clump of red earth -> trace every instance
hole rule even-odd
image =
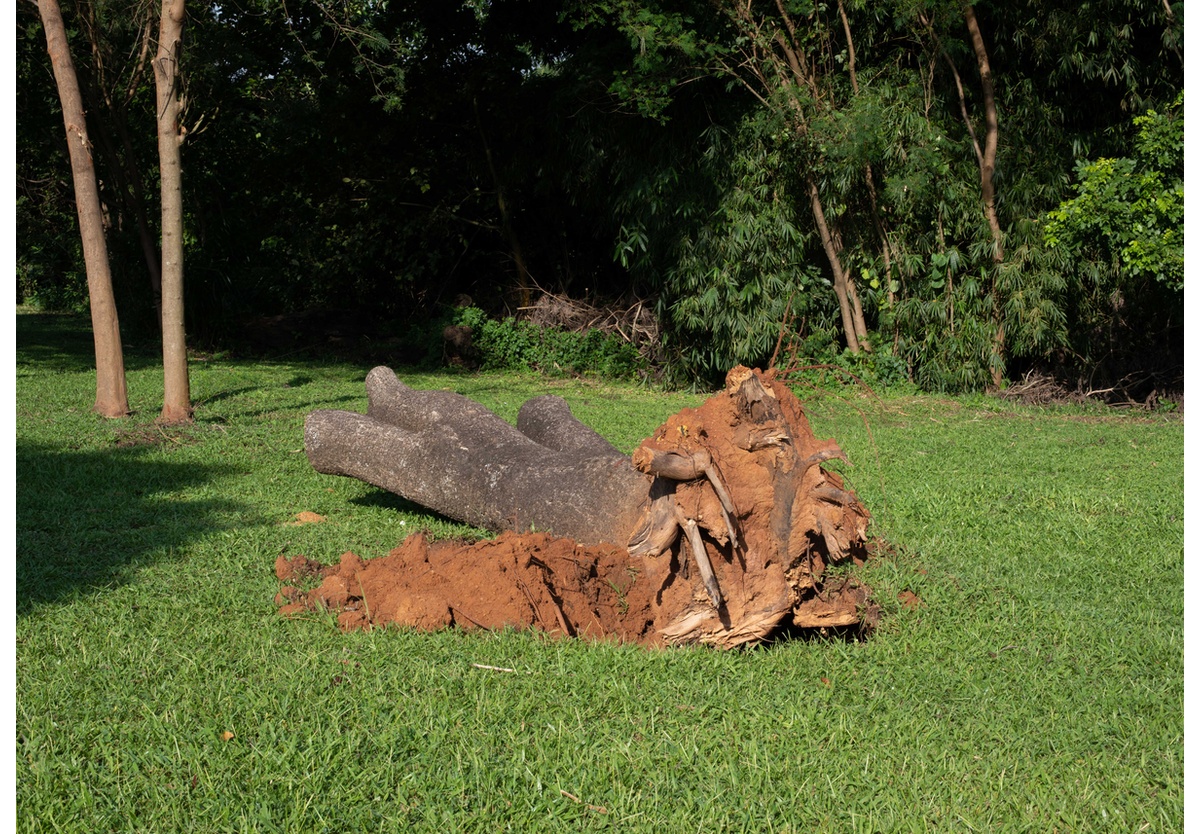
[[[276,559],[276,576],[286,584],[276,599],[282,614],[297,614],[318,608],[337,612],[338,626],[348,630],[395,624],[425,630],[453,627],[468,629],[533,628],[562,635],[650,643],[661,642],[654,627],[657,582],[634,582],[647,566],[635,566],[626,549],[612,545],[584,547],[571,540],[545,534],[505,532],[494,539],[469,544],[453,541],[430,542],[422,533],[412,535],[385,557],[365,561],[347,551],[336,565],[323,566],[303,556]],[[319,585],[306,593],[295,586],[320,579]]]
[[[366,561],[349,551],[337,563],[325,566],[304,556],[277,558],[275,573],[284,586],[275,599],[281,614],[294,616],[321,609],[336,613],[338,625],[346,631],[392,625],[431,631],[455,626],[464,629],[535,629],[556,635],[659,645],[666,642],[657,627],[656,616],[664,606],[663,594],[691,596],[690,582],[678,581],[663,587],[644,571],[668,572],[670,560],[634,560],[622,546],[606,545],[587,547],[545,533],[503,533],[493,540],[467,544],[449,540],[430,542],[424,534],[414,534],[386,556]],[[861,612],[870,606],[868,588],[848,578],[837,588],[826,589],[828,610]]]

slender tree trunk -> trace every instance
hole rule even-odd
[[[864,352],[871,353],[872,349],[869,339],[862,306],[853,277],[846,270],[846,278],[847,292],[850,302],[854,327],[861,348]]]
[[[78,80],[69,52],[64,23],[57,0],[37,0],[61,102],[72,169],[81,237],[87,275],[97,373],[95,411],[106,417],[126,416],[129,411],[118,316],[113,292],[98,189]]]
[[[998,118],[993,79],[988,55],[973,7],[969,5],[964,7],[964,15],[979,68],[985,113],[985,140],[980,160],[981,190],[985,213],[994,242],[993,259],[997,264],[1004,260],[1003,236],[996,210],[994,176],[998,145]]]
[[[843,248],[841,236],[835,224],[827,221],[815,180],[811,175],[806,179],[815,222],[834,277],[834,287],[841,311],[848,349],[853,353],[871,352],[864,315],[852,273],[845,268],[841,259]],[[810,91],[816,100],[822,97],[817,71],[797,45],[798,29],[781,0],[776,0],[776,6],[787,32],[777,32],[773,39],[773,48],[769,53],[774,64],[775,74],[784,88],[793,93],[789,73],[797,88]],[[807,132],[807,117],[796,95],[791,95],[792,106],[797,118],[797,130],[802,135]],[[752,29],[757,28],[748,2],[739,8],[738,18]],[[766,75],[759,72],[765,90],[771,87]]]
[[[184,134],[181,123],[181,101],[179,63],[182,51],[182,33],[184,21],[184,0],[163,0],[162,5],[158,51],[154,61],[157,98],[157,115],[162,201],[162,326],[164,377],[164,401],[159,421],[165,423],[191,422],[191,411],[184,322],[183,275],[183,224],[181,150]]]
[[[803,34],[782,0],[775,0],[776,9],[784,26],[782,30],[769,26],[759,17],[750,0],[734,0],[721,5],[744,37],[740,46],[741,60],[735,63],[720,62],[723,71],[740,82],[766,107],[774,106],[770,103],[782,89],[792,109],[796,134],[801,138],[808,133],[808,116],[803,101],[809,101],[813,107],[827,106],[832,99],[830,91],[822,86],[818,67],[799,44]],[[852,273],[844,268],[841,260],[842,242],[835,225],[827,222],[815,178],[809,175],[806,182],[815,222],[834,277],[834,289],[839,303],[847,345],[851,352],[870,351],[864,316]]]
[[[998,118],[993,79],[988,55],[978,21],[972,5],[965,5],[964,16],[976,57],[980,74],[985,114],[985,140],[980,160],[981,190],[985,214],[993,239],[993,262],[998,265],[1004,261],[1004,249],[1003,236],[996,209],[994,175],[998,145]],[[1002,363],[1006,352],[1005,333],[1002,312],[1003,306],[998,287],[993,286],[994,318],[995,325],[994,350]],[[991,371],[993,384],[999,386],[1003,380],[1002,370],[994,365]]]
[[[841,262],[841,236],[827,222],[816,182],[810,177],[807,182],[812,210],[822,243],[833,272],[835,294],[838,300],[848,349],[853,353],[864,351],[870,352],[870,345],[866,338],[865,318],[853,280]]]

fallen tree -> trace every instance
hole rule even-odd
[[[859,626],[872,617],[866,589],[844,576],[834,583],[824,581],[828,565],[865,560],[868,512],[837,475],[820,464],[845,455],[835,442],[815,439],[798,400],[772,373],[738,367],[729,373],[724,391],[671,417],[628,458],[574,416],[562,398],[537,396],[522,407],[515,427],[466,397],[447,392],[413,390],[382,366],[367,375],[368,414],[323,410],[308,415],[304,447],[318,472],[360,479],[462,522],[505,533],[495,540],[468,545],[411,538],[386,557],[367,563],[348,553],[338,565],[323,568],[302,558],[279,561],[276,572],[285,583],[316,573],[323,582],[307,594],[288,584],[277,598],[287,614],[317,605],[338,610],[344,627],[391,623],[416,627],[534,627],[570,635],[609,636],[651,643],[704,643],[728,647],[762,640],[786,624],[803,628]]]

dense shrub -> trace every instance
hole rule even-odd
[[[615,335],[598,330],[572,331],[543,327],[511,317],[501,319],[489,318],[483,310],[473,306],[457,310],[453,323],[471,327],[473,356],[482,370],[515,370],[532,369],[547,373],[590,374],[617,379],[632,379],[645,369],[643,361],[634,347]]]
[[[827,332],[820,331],[804,339],[788,361],[779,360],[778,364],[789,370],[789,378],[817,387],[863,384],[876,391],[914,391],[916,387],[911,379],[910,370],[905,360],[888,349],[876,349],[873,353],[861,352],[856,354],[842,348],[838,339]],[[872,334],[872,344],[887,344],[880,334]]]

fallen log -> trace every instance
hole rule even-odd
[[[784,626],[823,628],[861,625],[873,618],[866,590],[850,579],[827,586],[822,580],[829,565],[865,559],[869,514],[839,476],[819,464],[846,457],[835,442],[815,439],[799,401],[772,373],[737,367],[728,374],[725,389],[699,407],[674,414],[628,458],[574,416],[560,397],[537,397],[523,405],[515,427],[466,397],[447,392],[411,390],[385,367],[367,375],[368,412],[314,411],[305,424],[305,449],[316,471],[364,480],[456,520],[506,534],[470,546],[412,537],[388,556],[365,564],[349,553],[339,565],[320,569],[321,584],[306,594],[289,584],[277,599],[287,614],[315,606],[337,609],[346,628],[391,623],[419,628],[530,627],[568,635],[607,637],[650,643],[702,643],[727,647],[763,640]],[[281,560],[276,567],[281,581],[296,582],[312,563]]]

